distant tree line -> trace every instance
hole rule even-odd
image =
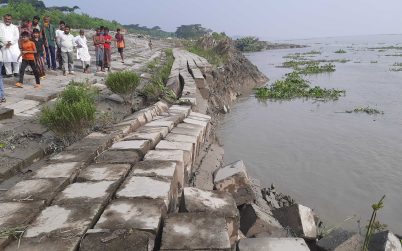
[[[249,36],[248,37],[244,37],[236,40],[235,43],[236,48],[241,51],[246,52],[256,52],[264,50],[267,46],[266,42],[262,41],[255,37]]]

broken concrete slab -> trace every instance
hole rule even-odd
[[[144,155],[150,150],[151,142],[148,140],[132,140],[130,141],[123,141],[117,142],[112,145],[110,149],[112,151],[127,150],[131,150],[136,151]]]
[[[37,179],[58,178],[67,178],[71,180],[75,178],[75,176],[82,167],[84,163],[78,162],[67,162],[65,163],[58,163],[48,164],[44,166],[39,168],[38,170],[34,172],[32,178]]]
[[[226,229],[227,229],[231,245],[235,244],[237,240],[240,225],[239,212],[236,206],[236,204],[231,194],[225,192],[215,191],[206,191],[191,187],[183,188],[183,195],[181,201],[180,208],[180,212],[205,212],[216,215],[224,217],[226,221]]]
[[[95,164],[89,166],[82,171],[80,173],[77,179],[79,182],[94,181],[117,181],[122,179],[126,176],[130,169],[130,165],[128,164]]]
[[[158,177],[148,177],[132,176],[126,180],[119,189],[116,194],[116,198],[129,199],[137,199],[141,198],[148,199],[160,199],[164,201],[166,206],[169,210],[169,211],[174,210],[177,204],[177,189],[171,184],[171,180]]]
[[[174,105],[172,105],[168,110],[168,112],[177,111],[178,111],[185,114],[186,116],[186,117],[190,114],[191,108],[191,106]]]
[[[111,202],[107,207],[94,227],[96,229],[105,229],[114,230],[123,229],[130,230],[132,229],[150,232],[155,235],[157,235],[159,231],[162,218],[166,213],[166,209],[164,201],[162,200],[139,199],[123,200],[118,199]]]
[[[0,120],[9,119],[11,119],[12,118],[14,114],[14,110],[9,108],[0,107]]]
[[[132,165],[136,163],[142,159],[142,154],[138,152],[134,151],[128,151],[130,150],[126,151],[106,151],[100,154],[95,160],[96,163],[103,164],[108,164],[106,163],[113,164],[130,164]]]
[[[153,250],[154,244],[155,236],[150,233],[141,231],[131,230],[130,231],[124,230],[117,230],[113,231],[109,230],[104,230],[100,231],[88,231],[85,236],[80,245],[79,251],[95,251],[126,250],[145,251],[149,251]]]
[[[368,250],[383,251],[402,251],[402,246],[400,241],[398,237],[397,237],[390,231],[382,231],[384,232],[377,233],[373,235],[370,241]]]
[[[265,212],[255,204],[247,204],[242,206],[240,210],[240,229],[244,235],[248,238],[263,237],[261,236],[272,237],[287,237],[287,233],[277,220],[271,215]]]
[[[7,156],[0,156],[0,180],[3,180],[8,178],[12,176],[16,171],[24,166],[24,160],[16,158],[12,158]]]
[[[177,187],[178,191],[184,187],[184,169],[183,165],[173,161],[153,160],[145,160],[136,164],[133,170],[131,175],[138,176],[159,177],[163,177],[171,179],[173,184]]]
[[[332,231],[317,242],[317,246],[324,251],[353,251],[362,249],[363,239],[359,234],[340,229],[335,229]]]
[[[35,92],[27,93],[24,98],[24,99],[36,101],[43,103],[53,99],[56,98],[61,91],[57,91],[47,90],[48,91]]]
[[[310,250],[304,240],[300,238],[252,238],[248,239],[243,239],[239,241],[238,247],[238,251],[263,251],[261,250],[268,251],[308,251]]]
[[[288,207],[284,207],[273,211],[274,216],[279,222],[283,227],[287,227],[291,229],[294,234],[298,237],[302,237],[308,239],[316,239],[317,235],[317,228],[315,222],[313,211],[309,208],[299,204],[295,204]]]
[[[174,134],[185,135],[197,137],[199,144],[202,144],[203,142],[202,132],[203,132],[201,128],[183,128],[175,127],[171,132],[171,134]]]
[[[244,163],[240,160],[217,170],[214,175],[214,185],[217,190],[224,191],[231,193],[236,201],[237,205],[252,203],[255,199],[255,195],[251,187]]]
[[[16,184],[1,196],[1,200],[10,202],[15,201],[23,202],[24,201],[45,201],[46,204],[49,204],[57,194],[60,191],[68,184],[68,179],[64,178],[57,178],[53,179],[38,179],[22,180]]]
[[[225,228],[226,224],[225,220],[223,217],[207,213],[187,213],[183,214],[171,214],[165,219],[162,237],[162,242],[160,250],[179,250],[183,251],[194,250],[206,250],[229,251],[231,248],[228,234]]]
[[[36,202],[0,202],[0,229],[11,229],[25,226],[31,222],[39,213],[44,206],[43,200]]]
[[[11,104],[5,106],[5,108],[12,109],[14,110],[14,114],[17,115],[23,112],[31,109],[40,105],[40,102],[31,100],[30,100],[25,99],[18,102]]]
[[[97,182],[91,182],[75,183],[71,184],[58,194],[53,203],[53,204],[57,205],[72,204],[83,204],[88,203],[92,204],[96,203],[101,204],[105,203],[112,195],[116,187],[116,182],[112,181],[99,181]]]
[[[130,115],[123,120],[126,121],[133,121],[137,120],[140,125],[141,126],[145,125],[147,122],[147,120],[144,114],[145,113],[139,112],[137,112]]]

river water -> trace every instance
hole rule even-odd
[[[287,60],[282,57],[292,53],[316,50],[322,53],[311,59],[349,59],[348,63],[336,63],[336,72],[328,74],[311,75],[307,77],[313,85],[346,90],[346,96],[334,102],[316,102],[312,100],[272,101],[260,102],[253,95],[241,98],[226,117],[219,134],[225,144],[225,162],[229,163],[240,159],[244,160],[250,175],[258,178],[266,186],[274,183],[280,192],[291,195],[296,201],[312,208],[330,225],[338,225],[348,217],[355,216],[352,220],[342,223],[342,227],[357,230],[359,218],[363,227],[367,225],[371,212],[371,204],[379,200],[382,195],[386,195],[384,207],[379,214],[379,220],[397,233],[402,233],[402,72],[389,71],[397,61],[402,63],[402,56],[388,56],[402,53],[402,49],[369,49],[375,47],[402,46],[402,35],[383,35],[375,36],[314,39],[288,42],[309,45],[309,48],[266,51],[246,55],[260,70],[270,78],[269,85],[291,70],[277,67]],[[384,111],[384,115],[353,114],[343,113],[344,111],[367,106]],[[340,48],[348,52],[344,54],[333,53]]]

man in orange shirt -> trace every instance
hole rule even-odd
[[[23,81],[25,70],[28,65],[32,68],[35,78],[36,81],[35,88],[39,88],[40,86],[40,79],[38,71],[35,62],[35,55],[37,52],[36,48],[35,43],[30,40],[29,32],[25,31],[21,33],[22,41],[21,46],[22,48],[20,58],[22,55],[22,63],[20,69],[20,71],[19,82],[16,83],[16,87],[23,88]]]

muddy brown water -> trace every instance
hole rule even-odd
[[[362,230],[367,224],[371,213],[371,205],[380,199],[382,195],[386,195],[384,208],[379,213],[379,220],[395,232],[402,234],[402,72],[394,72],[389,70],[395,62],[402,62],[402,56],[385,56],[389,55],[402,54],[402,50],[392,49],[380,50],[369,47],[402,46],[402,35],[384,35],[380,36],[350,37],[306,40],[292,42],[310,45],[310,48],[278,50],[247,54],[248,58],[264,73],[271,79],[269,83],[281,78],[291,70],[276,67],[286,60],[283,56],[297,52],[320,51],[322,55],[316,55],[311,59],[349,59],[348,63],[336,63],[336,72],[330,74],[308,75],[312,85],[318,85],[323,87],[345,89],[346,95],[337,101],[325,103],[298,99],[290,101],[258,101],[254,96],[244,97],[235,105],[225,119],[219,131],[219,136],[223,139],[226,164],[239,159],[244,160],[251,175],[258,178],[267,186],[274,182],[281,192],[289,194],[297,201],[314,209],[331,226],[340,226],[358,231],[359,227],[358,219]],[[368,106],[384,111],[385,115],[348,114],[343,111]],[[348,52],[344,54],[333,53],[340,48]],[[343,224],[344,219],[352,216],[355,217]]]

